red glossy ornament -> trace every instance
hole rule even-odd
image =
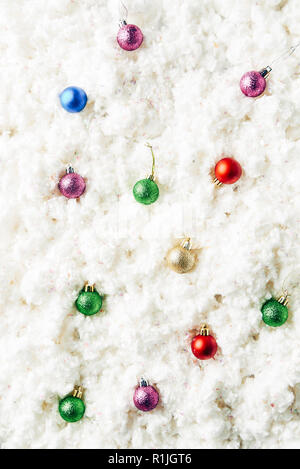
[[[201,327],[200,334],[194,337],[191,343],[191,348],[192,352],[196,358],[202,360],[206,360],[214,357],[217,351],[217,343],[214,337],[210,335],[209,329],[205,325]]]
[[[241,177],[242,171],[241,165],[235,160],[232,158],[227,157],[222,159],[216,164],[215,169],[215,174],[216,178],[214,182],[215,182],[219,185],[223,183],[226,184],[233,184]]]

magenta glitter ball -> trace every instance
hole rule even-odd
[[[159,401],[159,394],[155,388],[147,383],[146,381],[142,380],[140,386],[137,387],[134,393],[133,400],[134,403],[137,408],[142,411],[145,412],[153,410],[157,405]]]
[[[118,43],[122,49],[129,51],[132,51],[138,49],[141,45],[143,41],[143,35],[141,30],[136,25],[130,24],[126,24],[120,28],[117,35],[117,39]]]
[[[69,172],[61,178],[59,182],[58,187],[61,193],[66,197],[70,199],[71,198],[78,198],[82,195],[85,190],[86,186],[84,179],[78,174],[73,172]]]
[[[240,88],[244,95],[248,96],[249,97],[256,97],[262,94],[264,91],[266,87],[266,81],[264,77],[262,76],[260,72],[254,71],[249,71],[243,75],[240,81]]]

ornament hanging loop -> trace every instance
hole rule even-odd
[[[128,10],[124,3],[120,0],[119,3],[119,26],[120,28],[128,24],[127,23]]]
[[[300,42],[294,46],[292,46],[290,47],[281,54],[270,63],[270,66],[273,66],[276,63],[280,61],[284,60],[293,54],[298,47],[300,46]],[[268,67],[270,68],[272,67]]]
[[[266,67],[259,71],[260,75],[264,78],[267,78],[271,71],[272,71],[273,65],[288,58],[288,57],[294,53],[298,46],[300,46],[300,42],[294,46],[292,46],[287,50],[286,50],[276,58]]]
[[[154,180],[155,170],[155,158],[153,150],[153,147],[147,142],[145,146],[147,147],[151,150],[152,158],[152,169],[151,174],[149,178],[149,179]]]
[[[284,295],[285,293],[286,295],[287,296],[291,296],[286,292],[290,291],[290,292],[297,288],[298,286],[300,274],[300,269],[296,268],[289,272],[289,274],[284,278],[281,289]]]

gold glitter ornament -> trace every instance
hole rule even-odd
[[[168,266],[174,271],[178,273],[184,273],[188,272],[192,270],[196,262],[196,255],[191,249],[190,238],[186,238],[181,244],[174,247],[169,250],[166,257]]]

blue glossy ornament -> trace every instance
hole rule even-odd
[[[85,108],[87,101],[87,95],[83,89],[74,86],[70,86],[63,90],[59,96],[62,107],[68,112],[72,113],[76,113],[81,111]]]

